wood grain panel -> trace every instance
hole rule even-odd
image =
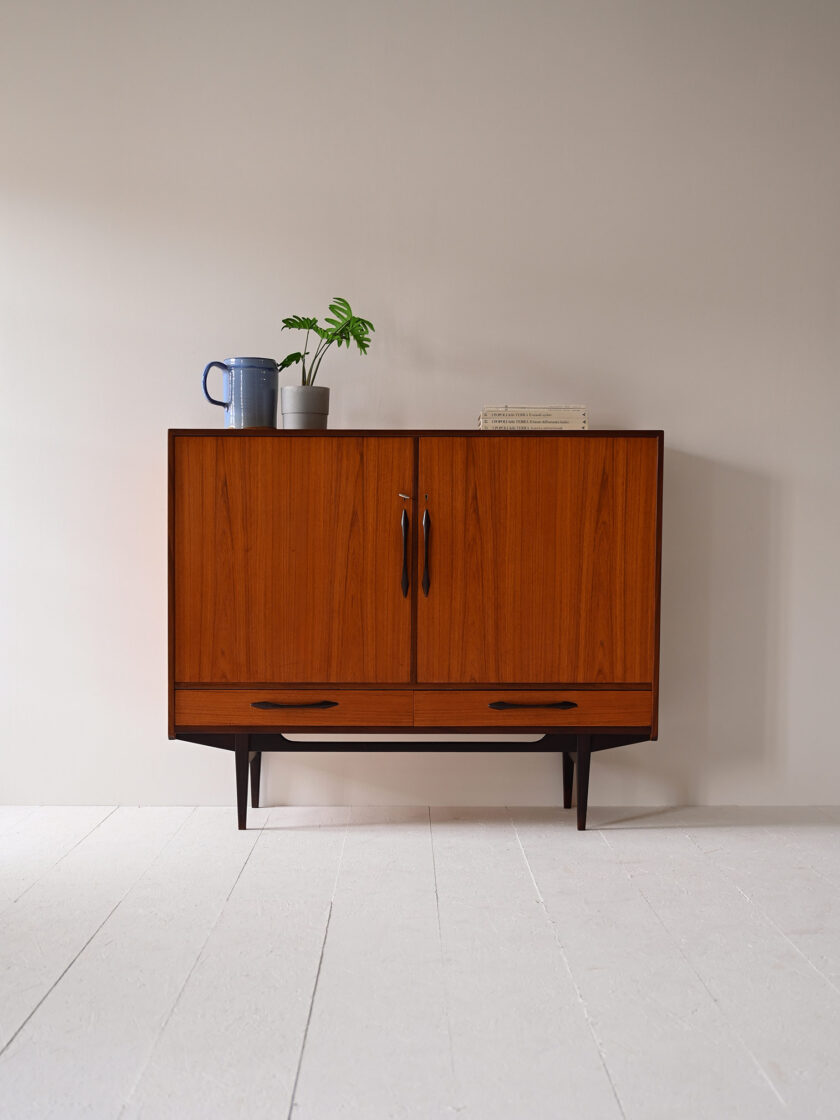
[[[427,507],[431,518],[429,595],[419,597],[417,627],[417,682],[650,683],[654,676],[656,580],[656,517],[659,438],[628,438],[587,433],[581,439],[566,435],[556,440],[522,435],[494,441],[481,437],[422,437],[419,442],[419,517]]]
[[[178,682],[234,683],[261,680],[278,681],[401,683],[410,680],[411,600],[401,593],[402,541],[399,521],[405,504],[398,493],[412,493],[414,443],[411,437],[334,439],[310,435],[305,439],[214,436],[177,436],[174,440],[174,565],[175,677]]]
[[[507,727],[561,727],[566,726],[647,727],[651,724],[652,691],[608,690],[547,690],[533,691],[509,690],[415,691],[414,722],[416,727],[490,727],[502,731]],[[497,701],[533,706],[497,710],[489,706]],[[576,707],[568,709],[555,709],[545,706],[556,702],[572,702]]]
[[[413,699],[411,691],[391,690],[251,690],[202,690],[178,689],[175,698],[176,724],[180,727],[280,727],[284,728],[304,727],[385,727],[412,726]],[[253,708],[253,702],[283,704],[283,708],[271,709]],[[310,706],[320,701],[334,702],[334,707],[321,709]]]

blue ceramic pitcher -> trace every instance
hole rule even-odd
[[[225,409],[224,428],[277,428],[278,378],[278,366],[274,359],[255,357],[233,357],[222,362],[213,360],[205,367],[203,375],[203,392],[208,401]],[[214,366],[223,370],[223,400],[218,400],[211,396],[207,387],[208,374]]]

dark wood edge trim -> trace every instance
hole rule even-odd
[[[643,735],[645,739],[649,738],[650,727],[629,727],[605,725],[587,726],[558,725],[552,726],[539,725],[535,726],[397,725],[370,726],[348,725],[320,725],[295,726],[265,725],[177,725],[175,736],[203,734],[328,734],[437,734],[441,733],[487,735],[512,734],[554,735],[563,734],[602,734]],[[438,749],[438,744],[425,742],[424,747]],[[332,749],[333,744],[327,744],[322,749],[327,750]],[[344,745],[340,742],[333,745],[339,749]]]
[[[368,751],[372,753],[504,753],[574,751],[559,740],[575,740],[578,734],[587,733],[587,729],[570,729],[564,732],[554,730],[543,734],[543,738],[531,743],[501,742],[370,742],[298,742],[285,739],[282,733],[250,729],[250,747],[257,752],[336,752],[347,753]],[[612,729],[610,734],[594,733],[591,745],[591,751],[602,750],[649,741],[648,729]],[[236,733],[229,730],[223,733],[178,731],[178,741],[231,750],[235,750]],[[369,729],[371,734],[381,733],[382,729]],[[305,733],[296,729],[285,734]],[[531,734],[542,733],[529,728]]]
[[[410,644],[410,683],[415,687],[417,680],[417,626],[419,603],[419,543],[420,521],[419,474],[419,438],[415,436],[412,440],[413,468],[412,480],[411,541],[411,595]]]
[[[594,752],[609,749],[613,749],[620,746],[632,745],[645,742],[652,741],[648,729],[647,733],[636,735],[619,733],[614,735],[612,734],[598,734],[593,736],[590,749]]]
[[[175,682],[175,690],[272,690],[276,691],[295,690],[343,690],[375,693],[379,691],[448,691],[460,692],[520,690],[520,691],[650,691],[653,686],[649,683],[580,684],[574,683],[543,684],[495,682],[475,684],[431,683],[414,684],[410,683],[384,683],[380,684],[344,682],[340,683],[324,682],[320,683],[302,682],[298,683],[276,682],[221,683],[205,682]]]
[[[171,430],[168,435],[167,458],[167,591],[168,613],[168,733],[171,740],[175,735],[175,615],[174,592],[174,572],[175,564],[174,545],[175,521],[174,434]]]
[[[658,466],[657,489],[656,526],[655,594],[654,641],[654,658],[652,692],[652,716],[651,739],[655,741],[658,737],[660,638],[661,593],[662,537],[663,489],[664,465],[664,433],[658,433]]]
[[[557,429],[532,430],[526,429],[517,429],[501,431],[481,431],[477,429],[443,429],[335,429],[313,430],[253,429],[169,429],[171,436],[221,437],[227,439],[250,438],[256,437],[294,439],[389,437],[447,437],[462,437],[469,436],[485,438],[533,437],[538,438],[596,438],[600,437],[643,438],[655,438],[664,435],[660,430],[589,429],[581,431],[565,431]]]

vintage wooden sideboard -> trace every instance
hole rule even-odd
[[[290,742],[290,732],[418,733],[418,742],[369,743],[370,750],[550,750],[562,753],[564,804],[569,809],[577,770],[577,826],[585,829],[591,752],[657,738],[663,432],[653,431],[577,432],[174,430],[169,433],[169,736],[234,752],[239,826],[245,828],[249,769],[253,804],[257,805],[263,751],[342,749],[336,742]],[[422,732],[542,733],[538,743],[420,743]]]

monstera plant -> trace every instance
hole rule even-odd
[[[350,348],[353,343],[361,354],[366,354],[375,328],[370,321],[354,315],[347,299],[336,297],[329,306],[330,315],[324,317],[324,325],[320,325],[317,318],[294,315],[283,319],[282,329],[306,331],[303,350],[291,353],[277,364],[282,371],[300,362],[301,370],[301,386],[313,387],[326,353],[333,344]],[[311,335],[318,339],[317,344],[310,357],[309,343]]]

